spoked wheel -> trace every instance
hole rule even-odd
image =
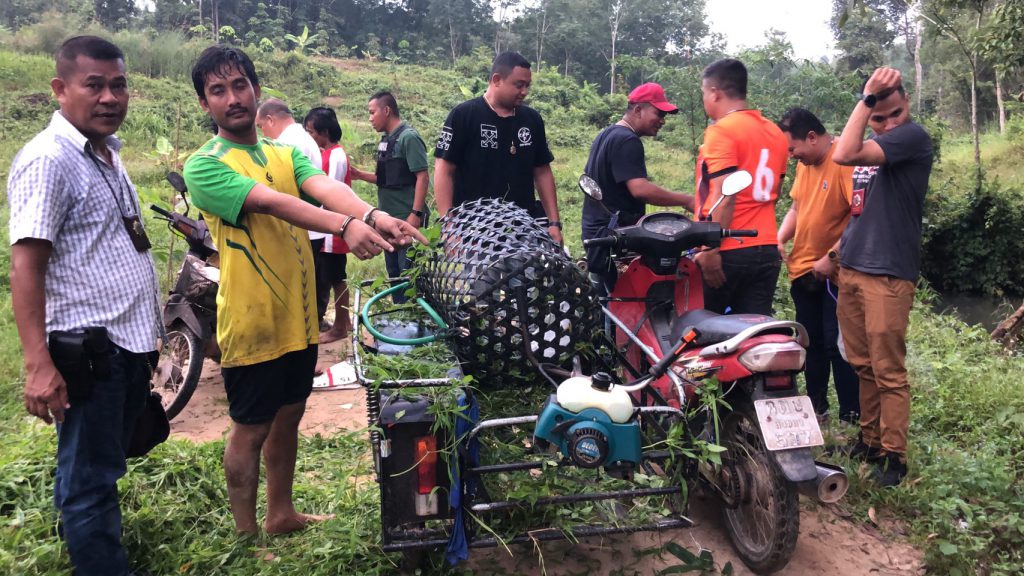
[[[188,402],[195,391],[202,368],[203,359],[201,343],[199,337],[183,324],[176,324],[167,331],[167,337],[160,351],[159,358],[151,380],[151,389],[160,394],[168,419],[172,419],[179,414]]]
[[[729,491],[736,495],[736,501],[725,508],[726,525],[733,544],[743,562],[755,572],[763,574],[775,572],[787,565],[794,550],[799,531],[799,504],[796,486],[787,480],[765,446],[752,405],[747,404],[729,415],[724,421],[722,433],[723,444],[728,449],[724,456],[725,469],[729,470]]]

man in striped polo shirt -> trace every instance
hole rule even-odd
[[[137,195],[118,155],[121,143],[114,135],[125,118],[129,98],[123,54],[114,44],[96,37],[80,36],[65,41],[56,57],[56,77],[50,83],[60,106],[47,128],[20,150],[11,167],[7,191],[10,208],[11,284],[13,309],[24,353],[26,370],[25,403],[28,412],[51,424],[55,420],[58,438],[54,498],[75,575],[120,576],[131,573],[121,541],[121,519],[116,481],[126,472],[125,451],[148,394],[150,370],[147,356],[155,349],[159,334],[158,283],[141,220]]]

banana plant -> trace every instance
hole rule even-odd
[[[296,50],[302,53],[305,53],[307,49],[312,46],[313,42],[319,38],[320,34],[319,32],[312,35],[309,34],[308,25],[304,25],[302,34],[298,36],[286,33],[284,36],[285,39],[294,43]]]

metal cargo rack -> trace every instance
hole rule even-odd
[[[501,539],[472,529],[477,525],[468,515],[492,515],[540,507],[656,496],[676,496],[686,499],[684,486],[651,487],[546,496],[530,501],[491,497],[484,485],[484,478],[493,474],[527,472],[549,467],[553,454],[541,453],[519,461],[481,465],[472,463],[469,446],[484,433],[512,427],[531,426],[538,419],[537,414],[480,420],[460,434],[434,429],[435,420],[429,410],[429,400],[421,392],[448,390],[473,405],[475,390],[464,384],[461,368],[455,360],[443,375],[414,378],[372,378],[366,359],[379,354],[405,354],[435,338],[446,339],[445,325],[433,334],[420,323],[429,315],[436,321],[440,319],[429,307],[419,308],[412,304],[372,315],[362,299],[373,283],[368,281],[355,288],[354,301],[356,320],[353,332],[355,370],[359,383],[366,388],[368,417],[376,480],[380,487],[382,550],[407,553],[449,547],[454,531],[465,529],[465,548],[483,548],[509,544],[685,528],[693,522],[680,511],[636,525],[623,525],[613,520],[567,528],[539,527]],[[437,464],[428,480],[434,483],[426,505],[417,493],[420,472],[413,445],[417,439],[432,435],[442,436],[436,448]],[[680,410],[663,405],[649,406],[641,403],[640,416],[645,425],[663,429],[664,417],[682,417]],[[685,458],[666,450],[644,451],[640,469],[654,477],[674,458]],[[409,315],[420,317],[406,321],[394,332],[404,332],[405,338],[394,338],[366,323],[371,317],[388,325],[388,316]],[[459,478],[461,508],[456,512],[450,505],[452,478]],[[577,467],[570,459],[560,459],[556,466],[559,470]],[[552,378],[537,374],[536,382],[545,387]],[[393,287],[371,298],[370,303],[397,289]],[[642,402],[657,403],[658,398],[641,398]],[[400,342],[416,339],[417,344],[409,345]],[[364,329],[372,335],[373,340],[364,337]],[[454,454],[458,466],[450,467]]]

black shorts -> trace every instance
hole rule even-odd
[[[288,353],[273,360],[246,366],[221,368],[229,406],[229,415],[234,422],[253,425],[271,422],[279,409],[284,406],[304,401],[311,394],[314,369],[316,365],[318,347],[314,344],[303,350]]]
[[[347,258],[347,254],[338,254],[323,252],[319,252],[316,256],[316,271],[318,284],[325,284],[330,287],[347,280],[347,274],[346,270]]]

